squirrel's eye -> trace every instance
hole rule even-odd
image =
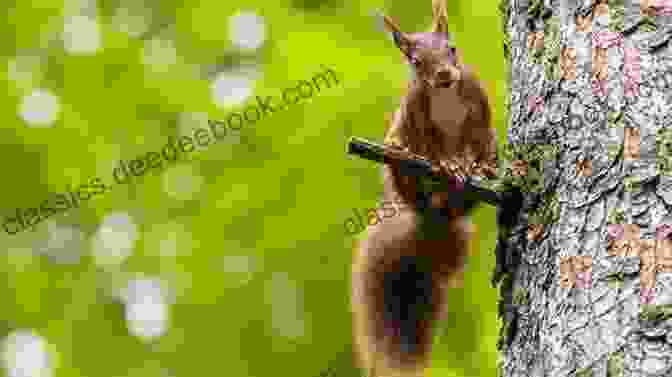
[[[410,63],[416,66],[419,66],[421,62],[420,61],[420,60],[414,57],[413,56],[410,60]]]

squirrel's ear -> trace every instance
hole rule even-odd
[[[376,20],[378,27],[381,31],[386,32],[400,49],[406,50],[410,44],[407,37],[391,19],[383,13],[378,10],[373,12],[373,14]]]
[[[432,3],[433,16],[432,29],[433,32],[437,32],[448,33],[448,14],[447,9],[446,0],[433,0]]]

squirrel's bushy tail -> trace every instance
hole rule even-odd
[[[361,360],[363,369],[368,369],[367,377],[408,377],[423,376],[429,361],[433,326],[438,316],[442,301],[443,292],[436,277],[436,262],[431,256],[405,255],[381,265],[376,265],[373,271],[357,271],[353,277],[355,304],[356,335],[360,336],[357,343],[361,355],[365,355],[367,360]]]

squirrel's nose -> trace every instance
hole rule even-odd
[[[442,82],[452,81],[453,79],[451,71],[450,71],[447,69],[443,69],[437,72],[437,78]]]
[[[442,84],[449,84],[460,79],[460,75],[459,71],[455,67],[449,66],[450,67],[445,67],[441,69],[437,72],[437,81]]]

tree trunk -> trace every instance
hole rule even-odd
[[[500,374],[507,377],[550,376],[672,376],[672,268],[668,262],[672,256],[672,241],[668,241],[672,222],[672,44],[672,0],[615,1],[545,0],[506,0],[500,5],[505,35],[505,56],[510,65],[507,127],[512,161],[504,166],[525,190],[525,205],[508,237],[508,247],[497,256],[496,282],[500,284],[502,326]],[[535,188],[533,177],[543,178]]]

